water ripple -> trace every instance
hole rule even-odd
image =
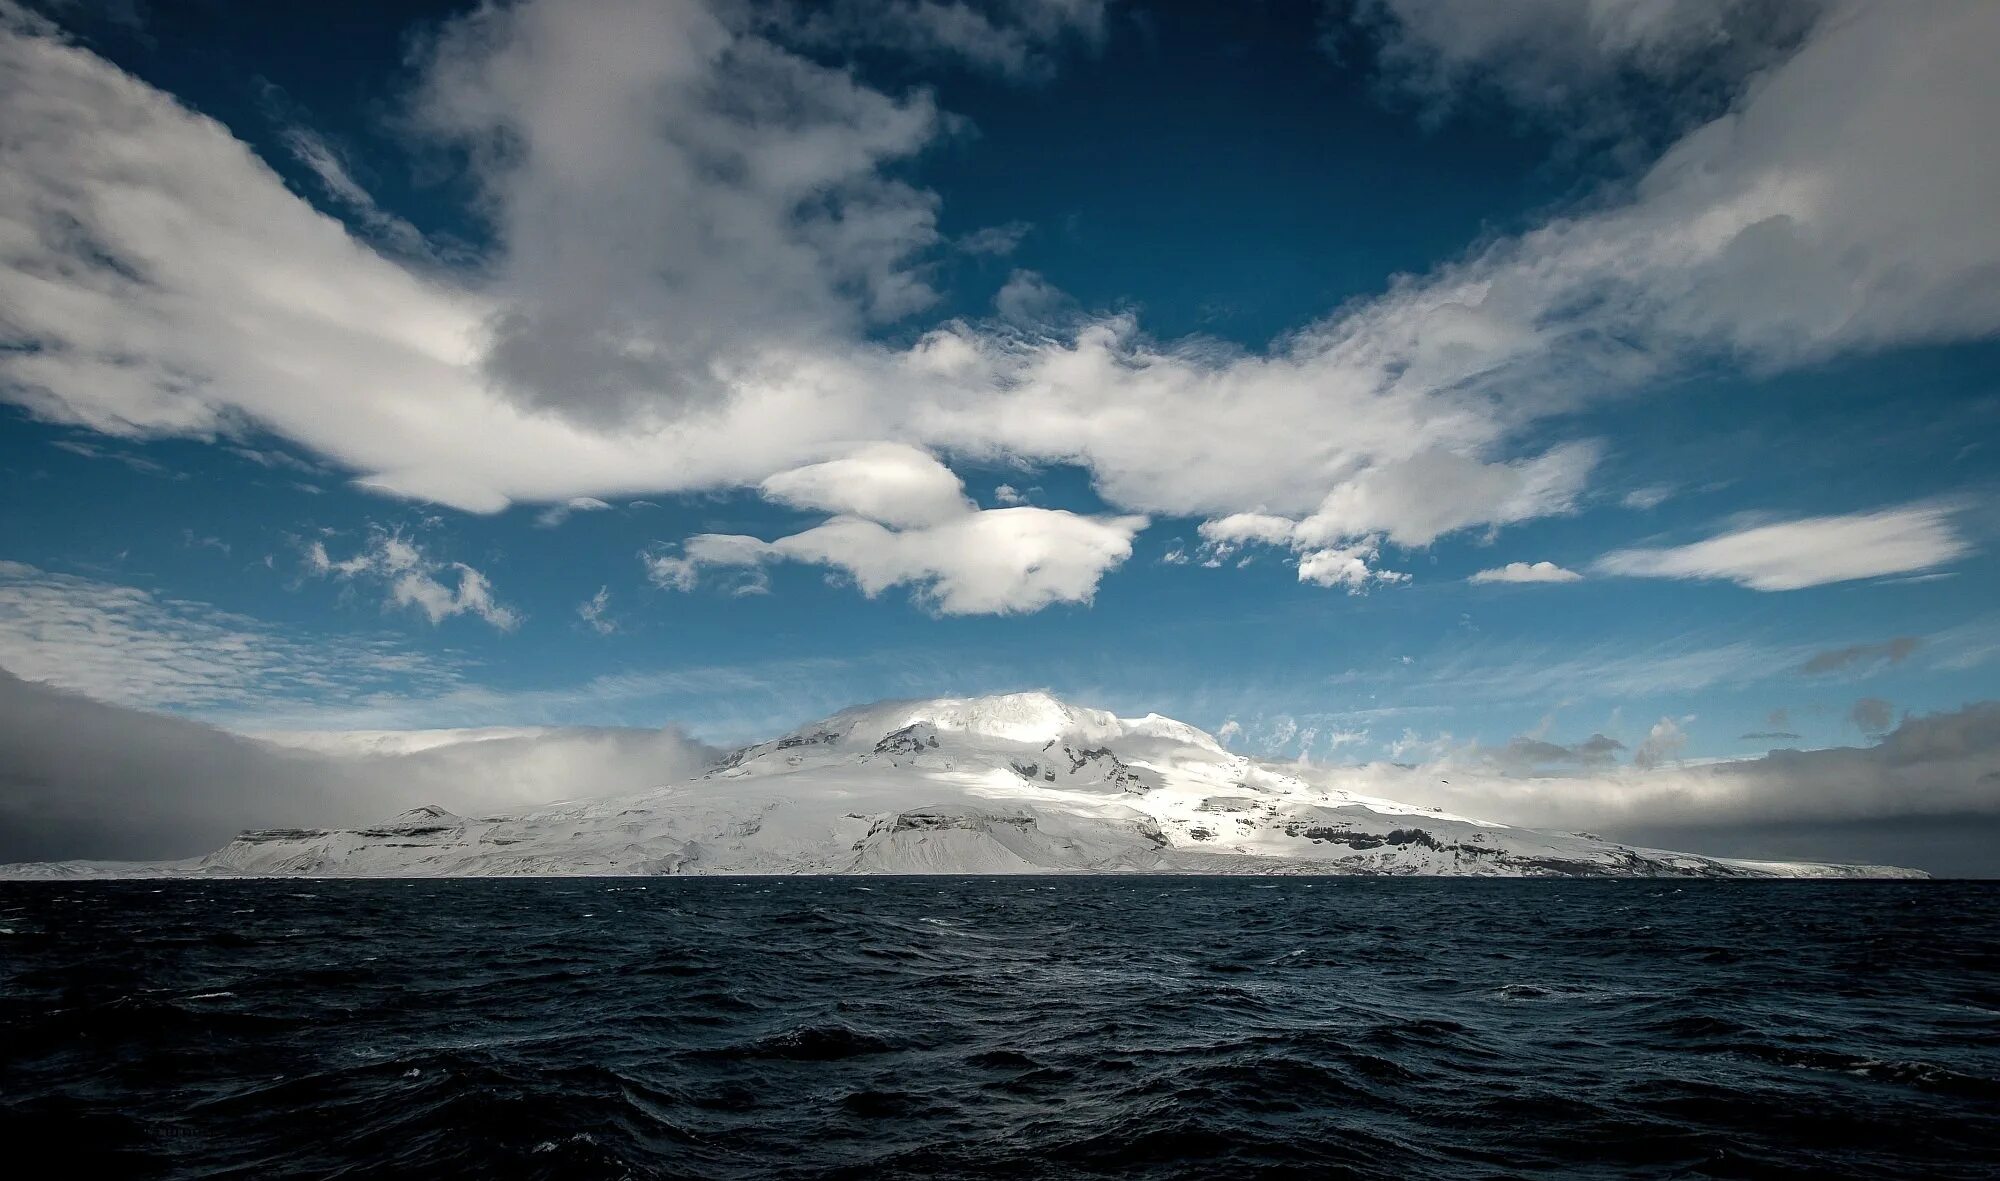
[[[917,1178],[1026,1176],[1436,1178],[1570,1174],[1598,1177],[1988,1177],[2000,1151],[2000,888],[1962,883],[1631,883],[1105,878],[1037,879],[542,881],[74,883],[0,885],[0,1136],[21,1159],[62,1159],[68,1172],[113,1177]]]

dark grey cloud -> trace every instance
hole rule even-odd
[[[888,49],[922,60],[954,60],[972,68],[1020,81],[1045,81],[1054,74],[1054,55],[1069,43],[1091,47],[1103,41],[1107,4],[1102,0],[1001,0],[973,5],[954,0],[815,0],[811,3],[780,3],[767,6],[763,13],[775,36],[791,44],[823,50]]]
[[[1642,826],[1622,831],[1618,836],[1632,843],[1667,849],[1695,848],[1710,856],[1898,865],[1922,869],[1936,877],[1985,878],[2000,876],[2000,815],[1968,812],[1936,816],[1916,816],[1824,822],[1766,823],[1736,827],[1673,825]]]
[[[1899,817],[1938,817],[1968,813],[2000,818],[2000,700],[1975,703],[1957,711],[1891,720],[1889,702],[1866,698],[1871,704],[1867,720],[1887,733],[1874,745],[1805,751],[1775,750],[1759,758],[1688,768],[1682,773],[1710,783],[1701,796],[1713,805],[1708,816],[1684,815],[1676,822],[1687,825],[1835,824],[1881,821]],[[1990,861],[2000,871],[2000,846],[1994,847]]]
[[[1849,712],[1849,719],[1859,730],[1871,735],[1881,734],[1888,731],[1894,723],[1894,708],[1892,702],[1878,697],[1865,697],[1856,701]]]
[[[1431,120],[1443,118],[1470,102],[1499,98],[1527,117],[1579,141],[1596,141],[1616,159],[1630,160],[1657,137],[1719,114],[1752,77],[1792,51],[1831,4],[1826,0],[1677,0],[1673,3],[1606,3],[1601,0],[1515,0],[1493,4],[1468,4],[1445,0],[1347,0],[1327,5],[1335,13],[1352,12],[1356,26],[1378,43],[1380,82],[1390,94],[1413,97]],[[1328,33],[1327,47],[1339,57],[1344,42],[1336,26]]]
[[[1490,761],[1501,770],[1511,773],[1529,773],[1550,768],[1580,768],[1607,767],[1615,764],[1618,752],[1625,750],[1625,744],[1601,733],[1593,733],[1588,738],[1573,744],[1565,745],[1520,735],[1489,756]]]
[[[1799,666],[1798,672],[1810,676],[1820,676],[1848,672],[1868,672],[1879,666],[1900,664],[1922,645],[1920,637],[1900,636],[1878,643],[1859,644],[1819,652]]]
[[[1446,784],[1435,766],[1406,770],[1377,767],[1369,790],[1384,797],[1439,804],[1457,813],[1536,828],[1595,831],[1617,840],[1719,855],[1900,864],[1942,874],[2000,875],[2000,841],[1981,846],[1963,839],[1964,831],[2000,832],[2000,701],[1982,701],[1948,713],[1903,717],[1874,744],[1815,750],[1777,749],[1758,757],[1712,762],[1664,762],[1647,770],[1635,753],[1632,765],[1602,770],[1559,770],[1535,777],[1471,773],[1454,766]],[[1938,840],[1936,857],[1926,855],[1916,834],[1932,834]],[[1798,840],[1763,839],[1789,833],[1804,834]],[[1983,817],[1977,826],[1950,818]]]
[[[435,803],[462,814],[562,799],[635,793],[697,773],[718,753],[674,730],[573,728],[451,744],[408,753],[348,753],[284,748],[188,720],[107,704],[0,671],[0,862],[67,859],[161,859],[198,855],[219,846],[247,827],[352,825],[383,819],[420,804]]]

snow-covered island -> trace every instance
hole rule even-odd
[[[283,876],[425,877],[705,874],[867,874],[1158,873],[1767,878],[1924,877],[1897,867],[1734,860],[1627,846],[1586,834],[1529,830],[1328,787],[1285,766],[1230,753],[1206,732],[1157,714],[1133,719],[1067,704],[1043,692],[988,697],[883,703],[851,709],[773,740],[735,751],[701,776],[637,795],[557,804],[475,818],[423,806],[370,828],[252,830],[204,857],[161,863],[65,862],[0,866],[0,878]]]

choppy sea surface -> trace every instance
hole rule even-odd
[[[1993,884],[1136,878],[253,881],[0,884],[0,1142],[14,1161],[52,1160],[68,1175],[200,1178],[346,1177],[1767,1177],[1993,1178],[2000,1169],[2000,887]]]

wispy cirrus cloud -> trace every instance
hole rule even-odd
[[[1603,573],[1635,577],[1730,581],[1758,591],[1788,591],[1848,581],[1933,570],[1972,552],[1972,547],[1954,525],[1952,508],[1938,505],[1913,505],[1873,512],[1805,518],[1737,529],[1686,545],[1618,550],[1600,557],[1594,567]]]
[[[1841,673],[1866,673],[1884,666],[1900,664],[1923,645],[1922,637],[1898,636],[1882,642],[1849,645],[1818,652],[1799,666],[1799,671],[1807,677]]]
[[[272,708],[296,709],[388,693],[417,695],[449,691],[462,683],[463,670],[450,656],[417,652],[393,636],[296,636],[246,616],[135,587],[46,570],[22,563],[0,561],[0,666],[27,680],[44,682],[113,703],[207,715]]]

